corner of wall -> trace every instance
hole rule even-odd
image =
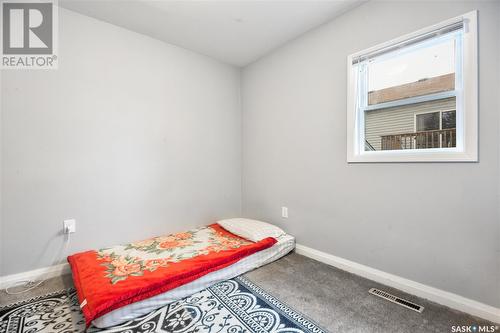
[[[243,138],[244,140],[243,131],[243,104],[242,99],[243,101],[242,90],[242,75],[243,67],[236,67],[238,75],[238,88],[237,86],[238,94],[238,111],[240,118],[239,128],[240,136],[239,134],[240,142],[239,141],[240,149],[240,166],[239,164],[240,172],[240,195],[239,200],[240,198],[239,209],[239,216],[242,216],[243,212],[243,171],[244,173],[243,166],[243,160],[244,156],[243,151]]]

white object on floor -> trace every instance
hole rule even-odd
[[[286,234],[283,230],[278,227],[266,222],[256,220],[241,218],[231,218],[233,219],[228,219],[217,221],[219,225],[228,231],[236,235],[254,242],[257,242],[269,237],[278,238],[281,236]]]
[[[95,327],[102,328],[111,327],[136,318],[164,306],[195,293],[219,282],[230,279],[254,269],[277,260],[295,248],[295,237],[286,234],[276,238],[278,242],[271,247],[253,254],[225,268],[208,274],[196,280],[184,285],[147,299],[133,303],[112,311],[96,319],[92,322]]]

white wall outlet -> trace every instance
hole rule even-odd
[[[282,212],[281,214],[283,218],[288,218],[288,208],[286,207],[282,207]]]
[[[74,219],[68,219],[63,221],[63,231],[66,235],[67,234],[76,232],[76,220]]]

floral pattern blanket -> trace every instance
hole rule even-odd
[[[276,243],[275,238],[267,238],[255,243],[237,236],[225,230],[216,223],[208,226],[180,233],[157,237],[133,243],[74,254],[68,257],[81,308],[86,320],[87,326],[94,319],[122,306],[142,300],[170,290],[197,279],[206,274],[223,268],[232,264],[249,255],[270,247]]]

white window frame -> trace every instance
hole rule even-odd
[[[347,59],[348,83],[347,92],[347,162],[352,163],[379,162],[478,162],[478,71],[477,10],[467,13],[370,48],[350,55]],[[461,70],[462,78],[456,73],[455,77],[456,83],[462,84],[462,87],[456,86],[454,91],[409,98],[403,100],[381,103],[375,106],[368,106],[362,111],[358,110],[356,105],[357,91],[357,75],[353,68],[353,60],[361,56],[375,52],[412,39],[437,30],[463,21],[462,47],[463,53],[457,55],[462,66]],[[371,108],[377,108],[411,104],[440,98],[456,97],[457,141],[457,147],[453,148],[413,149],[374,151],[364,151],[364,113]]]

